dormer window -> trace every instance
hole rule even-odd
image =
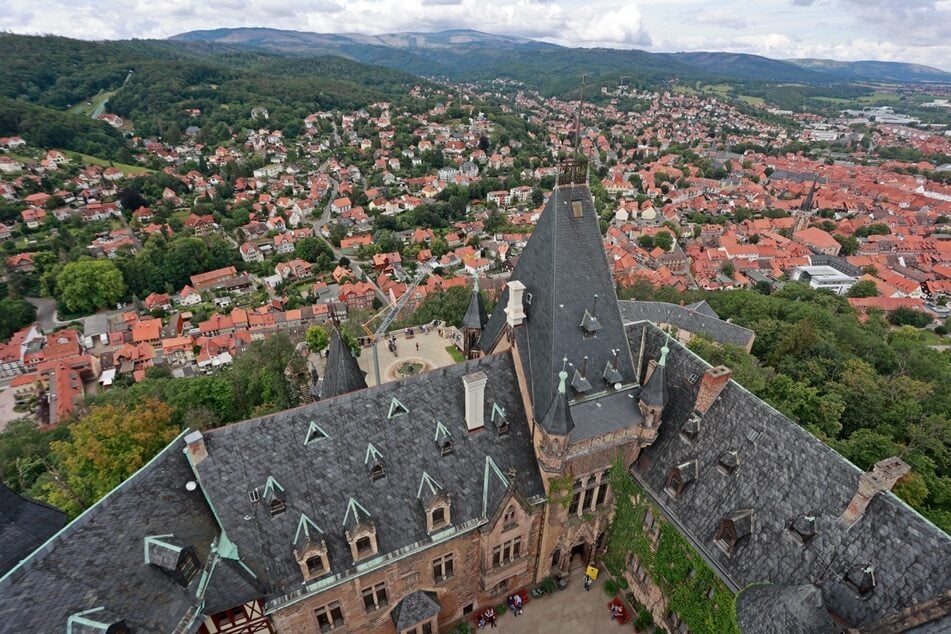
[[[375,481],[379,480],[385,477],[385,469],[382,455],[375,447],[372,443],[369,443],[367,449],[365,457],[365,463],[369,470],[372,480]]]
[[[701,416],[694,411],[683,425],[681,429],[681,433],[686,440],[692,441],[699,435],[701,428]]]
[[[676,498],[680,496],[688,484],[696,479],[698,475],[698,464],[696,460],[692,460],[673,467],[669,472],[665,487],[665,493],[671,497]]]
[[[491,417],[491,421],[495,426],[498,436],[505,436],[509,431],[509,424],[504,409],[494,402]]]
[[[738,467],[738,451],[725,451],[718,456],[718,470],[727,475],[732,475]]]
[[[437,507],[432,511],[431,516],[431,522],[434,527],[440,527],[446,522],[445,511],[444,507]]]
[[[330,571],[327,547],[323,537],[323,531],[306,514],[301,514],[296,532],[294,537],[295,557],[305,581],[324,575]]]
[[[344,527],[346,531],[346,538],[350,545],[352,559],[356,562],[378,554],[378,547],[375,524],[368,511],[353,498],[350,498],[344,520]]]
[[[754,515],[752,509],[743,509],[722,518],[714,538],[714,542],[727,556],[732,556],[739,542],[751,534],[753,529]]]
[[[282,513],[286,510],[284,489],[273,477],[269,477],[264,489],[263,498],[266,506],[269,512],[272,517],[276,516]]]
[[[417,497],[425,514],[427,528],[427,532],[431,533],[448,525],[450,521],[451,500],[449,495],[444,490],[441,485],[424,471],[421,478],[417,493]]]
[[[329,437],[314,421],[310,421],[307,433],[305,437],[305,446],[318,441]]]
[[[816,535],[817,529],[817,521],[815,516],[807,515],[800,515],[791,522],[789,528],[791,533],[800,543],[804,544],[808,542]]]
[[[155,566],[164,572],[180,585],[187,588],[198,572],[201,565],[193,547],[179,545],[172,534],[149,536],[144,539],[145,555],[145,564]]]
[[[409,413],[408,408],[400,402],[397,398],[393,397],[390,406],[387,418],[390,419],[398,417]]]
[[[356,540],[356,549],[359,556],[365,556],[372,553],[373,548],[372,546],[372,542],[369,536],[365,536]]]
[[[443,457],[453,453],[454,448],[451,435],[446,427],[442,423],[437,421],[435,437],[434,440],[438,450]]]
[[[860,596],[865,596],[872,592],[876,584],[875,571],[874,566],[870,565],[860,565],[852,568],[847,572],[843,581],[847,587]]]

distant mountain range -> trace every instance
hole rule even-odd
[[[222,45],[253,48],[291,56],[339,55],[366,63],[380,65],[420,75],[463,80],[508,78],[552,84],[569,74],[573,83],[582,71],[601,81],[623,75],[635,82],[662,78],[684,80],[720,78],[763,82],[823,84],[855,82],[920,83],[951,83],[951,73],[927,66],[894,62],[868,61],[849,62],[815,59],[777,60],[750,54],[713,52],[652,53],[640,50],[571,48],[524,38],[490,34],[472,30],[450,30],[431,33],[399,33],[376,35],[312,33],[264,28],[222,28],[184,33],[169,38],[176,41],[214,43]]]

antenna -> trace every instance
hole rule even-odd
[[[579,150],[580,140],[581,116],[583,105],[583,101],[584,89],[587,75],[583,73],[579,96],[579,102],[576,120],[576,132],[574,153],[574,157],[577,159]]]

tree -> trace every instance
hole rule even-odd
[[[874,297],[878,295],[878,291],[877,284],[872,280],[861,280],[852,286],[847,293],[847,297],[860,298]]]
[[[31,304],[24,300],[6,298],[0,301],[0,340],[6,340],[15,332],[28,325],[34,321],[36,317],[36,308]]]
[[[853,236],[845,236],[838,234],[834,234],[833,237],[841,245],[840,254],[844,256],[854,255],[859,250],[859,244],[857,239]]]
[[[178,434],[178,429],[170,423],[171,411],[168,405],[156,399],[147,399],[131,409],[114,406],[94,407],[88,415],[70,426],[68,439],[51,443],[50,471],[41,483],[47,502],[65,510],[72,518],[103,496],[135,472],[169,443]]]
[[[83,260],[67,264],[56,278],[58,298],[69,311],[79,313],[88,313],[98,308],[114,306],[125,293],[125,285],[122,274],[112,261],[99,259],[101,260]]]
[[[728,260],[721,265],[720,270],[723,274],[732,279],[735,272],[735,266],[732,261]]]
[[[638,243],[641,248],[648,250],[653,249],[655,245],[655,241],[653,237],[649,235],[645,234],[638,238]]]
[[[320,325],[313,325],[306,330],[306,341],[308,349],[312,352],[317,353],[323,351],[329,343],[329,336],[326,329]]]
[[[306,371],[306,362],[302,356],[296,352],[292,343],[286,335],[273,335],[263,340],[255,341],[236,357],[230,374],[237,406],[241,416],[247,416],[285,409],[296,406],[299,402],[299,387],[292,379]]]
[[[905,307],[901,307],[889,313],[887,318],[890,324],[901,326],[908,325],[918,328],[923,328],[932,322],[932,317],[924,312]]]
[[[660,231],[654,236],[654,245],[661,248],[665,251],[670,251],[673,245],[673,237],[668,231]]]

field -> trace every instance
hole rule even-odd
[[[104,110],[104,106],[106,102],[116,91],[104,91],[79,104],[72,107],[69,112],[76,114],[85,115],[92,117],[96,114],[100,113]]]
[[[73,152],[65,152],[69,155],[77,155],[82,157],[83,163],[99,165],[105,167],[113,166],[120,170],[127,175],[131,175],[152,173],[153,170],[143,167],[113,162],[89,155]]]

